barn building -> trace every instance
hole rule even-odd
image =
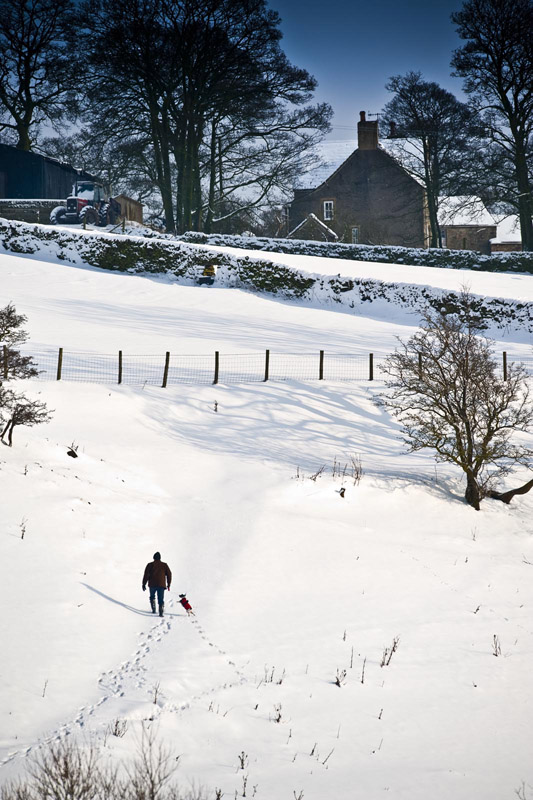
[[[0,143],[0,199],[64,199],[71,193],[73,183],[78,180],[98,180],[95,177],[84,171],[76,169],[70,165],[48,157],[29,151],[23,151],[11,146]]]
[[[65,203],[67,197],[71,195],[74,183],[82,180],[103,183],[101,179],[87,172],[52,158],[29,151],[24,151],[12,146],[0,143],[0,217],[28,222],[48,223],[52,209],[58,205]],[[137,201],[122,194],[114,199],[120,204],[120,216],[126,219],[143,223],[143,205]]]

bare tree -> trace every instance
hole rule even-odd
[[[15,426],[27,426],[29,427],[50,421],[51,415],[48,411],[45,403],[35,400],[30,400],[26,396],[12,392],[6,392],[7,396],[4,400],[4,409],[7,409],[7,422],[0,435],[0,439],[11,447],[12,445],[13,433]],[[0,404],[0,412],[2,407]]]
[[[27,316],[17,314],[15,307],[11,302],[0,311],[0,387],[6,378],[29,378],[37,376],[38,372],[31,357],[22,355],[17,347],[25,343],[29,337],[23,326],[27,320]]]
[[[23,315],[18,315],[13,304],[9,303],[6,307],[0,310],[0,440],[12,447],[14,427],[22,425],[31,426],[49,421],[50,415],[45,404],[37,400],[31,400],[21,393],[16,392],[6,385],[10,379],[25,379],[38,376],[38,371],[31,356],[24,356],[17,347],[26,341],[28,336],[23,326],[27,318]]]
[[[65,740],[52,743],[30,759],[29,776],[16,782],[4,784],[0,789],[0,800],[207,800],[207,794],[200,788],[182,793],[172,779],[176,766],[176,759],[155,742],[155,736],[144,729],[138,755],[131,768],[123,764],[116,767],[102,765],[99,753],[95,745],[84,746]]]
[[[495,491],[496,482],[511,473],[515,464],[531,467],[533,451],[512,441],[516,432],[529,430],[533,423],[533,405],[530,399],[530,383],[522,365],[510,365],[506,377],[500,375],[491,342],[481,334],[476,320],[471,311],[472,297],[463,291],[460,304],[463,313],[449,314],[429,310],[424,314],[421,329],[385,360],[386,390],[376,400],[401,423],[403,440],[411,452],[427,449],[433,450],[437,461],[455,464],[466,474],[465,500],[478,511],[483,497],[490,496],[509,502],[509,494],[523,493],[533,486],[533,481],[518,490],[502,495]]]
[[[26,316],[17,314],[15,306],[10,302],[2,309],[0,309],[0,342],[6,342],[13,345],[23,343],[27,340],[28,336],[22,327],[27,320]]]
[[[73,63],[74,52],[69,53],[65,38],[72,7],[71,0],[0,0],[0,131],[6,130],[16,135],[16,147],[29,151],[32,147],[32,130],[38,127],[40,123],[60,118],[66,113],[66,104],[72,108],[74,99],[73,84],[77,71]]]
[[[328,129],[331,110],[326,104],[310,104],[317,83],[308,72],[291,64],[280,47],[279,16],[262,0],[117,0],[110,4],[102,0],[87,0],[79,5],[82,11],[78,44],[90,67],[83,73],[87,121],[98,119],[99,138],[107,138],[113,145],[126,144],[137,171],[149,179],[160,194],[167,231],[208,230],[238,214],[267,203],[269,197],[284,190],[317,141]]]
[[[426,190],[430,228],[430,247],[441,247],[442,243],[438,219],[439,199],[441,195],[464,194],[464,169],[475,153],[474,143],[478,140],[480,131],[474,112],[451,93],[434,82],[424,81],[420,72],[409,72],[405,75],[392,76],[385,87],[395,95],[383,108],[383,122],[391,127],[391,148],[404,166],[423,183]]]
[[[467,43],[455,51],[452,62],[456,75],[464,78],[464,90],[470,94],[479,110],[486,112],[485,119],[501,161],[511,167],[512,202],[519,211],[523,250],[533,250],[533,171],[532,166],[533,144],[533,0],[467,0],[461,10],[452,14],[452,21],[456,24],[459,35]]]

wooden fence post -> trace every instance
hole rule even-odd
[[[215,367],[213,384],[218,384],[219,376],[219,351],[215,351]]]
[[[60,346],[58,354],[57,373],[56,377],[57,381],[61,380],[62,371],[63,355],[63,348],[61,347]]]
[[[374,378],[374,364],[373,353],[369,353],[369,381],[372,381]]]
[[[269,377],[269,367],[270,355],[270,351],[271,350],[267,349],[265,355],[265,373],[264,382],[268,381]]]
[[[119,350],[118,357],[118,384],[122,384],[123,368],[123,355],[122,350]]]
[[[323,380],[324,374],[324,351],[320,349],[319,368],[319,380]]]
[[[6,381],[8,378],[8,350],[7,345],[3,345],[3,376]]]
[[[506,382],[507,380],[507,352],[503,350],[503,377]]]
[[[164,371],[163,375],[162,388],[166,388],[167,387],[169,367],[170,357],[170,353],[171,352],[167,351],[165,357],[165,362]]]

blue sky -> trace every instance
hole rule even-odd
[[[341,140],[355,137],[355,126],[361,109],[375,115],[392,96],[384,88],[390,75],[405,73],[410,70],[421,71],[426,79],[436,81],[462,99],[461,80],[450,76],[450,62],[453,50],[461,44],[449,16],[462,7],[462,0],[409,0],[403,3],[390,0],[367,0],[360,2],[343,0],[269,0],[269,5],[282,17],[283,49],[293,63],[308,70],[319,82],[316,100],[329,102],[334,109],[333,128],[327,139]]]

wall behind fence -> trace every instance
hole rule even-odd
[[[324,380],[337,381],[369,381],[380,378],[379,366],[385,356],[376,357],[373,353],[340,354],[323,351],[297,354],[275,353],[267,350],[262,353],[228,354],[218,351],[208,355],[186,355],[167,353],[156,355],[134,355],[122,351],[112,354],[100,354],[60,349],[34,353],[25,350],[24,355],[31,355],[39,370],[39,380],[60,380],[112,384],[167,386],[181,384],[231,384],[252,382],[293,380],[304,381]],[[504,351],[500,357],[503,376],[511,363],[519,361],[525,366],[529,374],[533,375],[533,358],[515,357]],[[0,350],[3,377],[9,377],[9,363]]]

